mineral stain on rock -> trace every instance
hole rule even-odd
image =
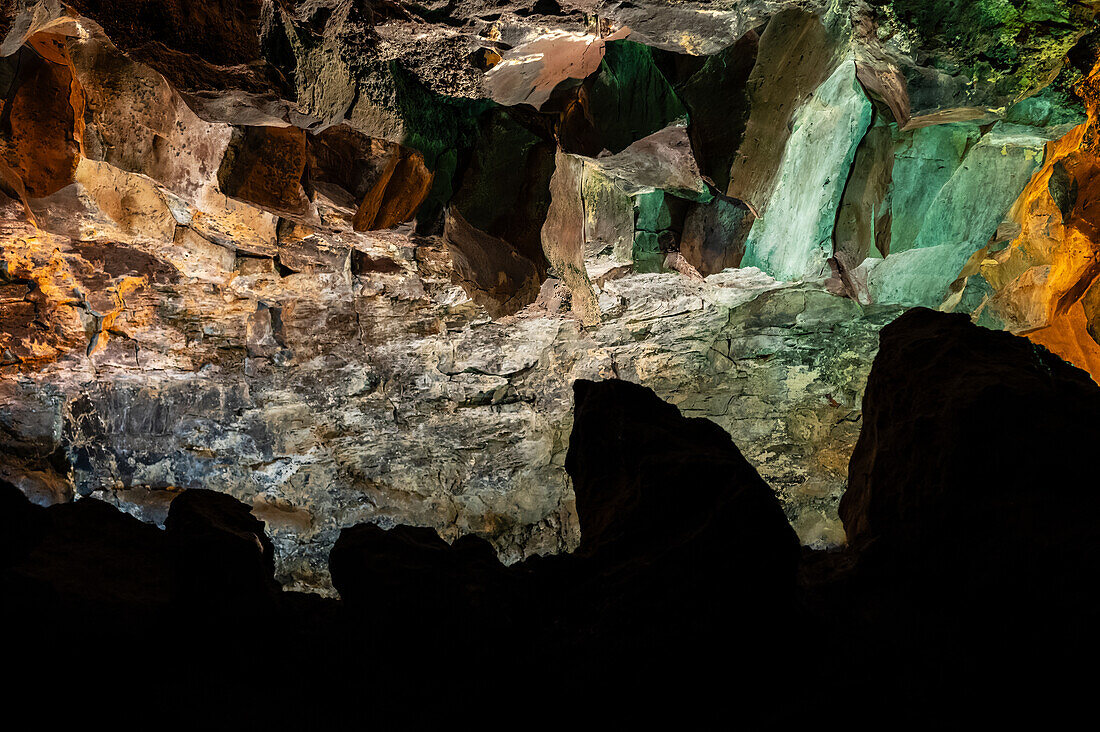
[[[265,518],[275,576],[287,586],[332,594],[328,554],[346,527],[411,525],[429,532],[405,538],[429,554],[463,537],[478,537],[509,565],[586,546],[582,503],[567,465],[578,381],[614,378],[644,386],[687,416],[716,423],[766,482],[802,544],[822,550],[844,543],[839,504],[863,421],[863,394],[882,328],[914,305],[965,314],[981,325],[1027,336],[1100,378],[1100,326],[1095,2],[726,2],[364,4],[339,1],[20,2],[0,4],[0,474],[39,505],[99,500],[158,525],[181,490],[227,493]]]

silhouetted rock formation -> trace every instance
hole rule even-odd
[[[274,579],[274,546],[265,533],[264,523],[253,516],[250,507],[225,494],[202,489],[191,489],[172,500],[165,524],[166,532],[175,549],[174,568],[185,600],[193,596],[207,597],[226,602],[247,602],[266,597],[280,588]]]
[[[582,531],[581,547],[571,555],[541,557],[503,569],[484,540],[465,536],[448,546],[433,530],[400,526],[388,531],[367,524],[344,530],[329,559],[334,583],[347,604],[394,618],[430,617],[458,612],[485,613],[521,601],[529,606],[516,608],[521,616],[545,616],[545,625],[601,638],[614,637],[635,646],[640,635],[655,643],[705,634],[715,641],[721,624],[737,616],[773,616],[791,610],[800,547],[774,496],[722,429],[707,420],[685,418],[645,387],[618,380],[595,382],[580,380],[574,384],[577,411],[566,466],[574,480]]]
[[[592,584],[586,588],[595,602],[594,612],[610,613],[614,625],[666,625],[672,636],[683,630],[714,636],[717,624],[739,614],[771,614],[787,610],[793,598],[799,546],[774,494],[723,431],[707,419],[689,419],[645,388],[622,380],[574,383],[575,419],[566,466],[574,482],[581,528],[581,545],[569,560]]]
[[[1074,631],[1066,624],[1097,616],[1086,599],[1100,559],[1100,534],[1094,520],[1100,507],[1091,455],[1100,443],[1100,390],[1087,374],[1024,339],[974,326],[967,317],[914,309],[884,328],[865,397],[864,424],[850,466],[850,481],[840,509],[850,543],[864,564],[925,587],[929,592],[953,594],[952,613],[977,626],[1008,627],[1032,613],[1055,625],[1041,632],[1052,637]]]
[[[501,651],[509,625],[513,621],[519,597],[514,579],[497,558],[490,544],[477,537],[464,536],[448,546],[432,528],[399,526],[387,531],[369,523],[343,530],[330,555],[332,579],[351,615],[368,618],[394,635],[379,642],[394,645],[397,654],[416,648],[415,655],[430,654],[441,645],[452,647],[463,661],[479,667],[486,653],[491,656]],[[515,654],[511,647],[501,656]]]
[[[953,713],[960,701],[987,722],[1005,711],[976,705],[976,699],[1007,692],[1027,701],[1084,692],[1089,679],[1069,671],[1073,657],[1094,649],[1100,617],[1088,599],[1100,557],[1090,451],[1100,437],[1100,389],[1082,373],[1020,337],[978,329],[966,317],[915,309],[886,328],[868,387],[863,426],[842,511],[852,544],[843,551],[802,553],[774,495],[721,428],[706,420],[686,418],[645,387],[622,381],[575,382],[575,419],[566,466],[573,480],[583,537],[576,552],[501,565],[488,541],[467,535],[448,545],[431,528],[359,526],[342,531],[329,561],[341,602],[280,591],[273,581],[272,544],[247,506],[216,492],[189,489],[172,502],[162,532],[92,498],[45,508],[30,504],[13,485],[0,484],[0,580],[10,595],[4,620],[35,629],[16,638],[12,658],[35,671],[64,662],[80,673],[128,673],[144,694],[158,695],[158,673],[220,702],[263,691],[268,681],[292,675],[303,694],[322,694],[339,708],[357,704],[365,688],[377,706],[416,720],[491,693],[498,713],[528,710],[558,683],[579,707],[596,702],[626,719],[674,712],[683,719],[720,718],[742,724],[820,721],[821,710],[845,697],[859,701],[857,729],[876,720],[897,720],[900,726]],[[1008,437],[1029,449],[1001,452],[988,446]],[[971,435],[985,436],[988,445],[977,450]]]
[[[1074,669],[1077,659],[1090,656],[1098,648],[1100,613],[1091,598],[1100,562],[1100,534],[1095,519],[1100,506],[1091,456],[1100,442],[1100,390],[1088,375],[1022,338],[977,327],[966,317],[915,308],[884,328],[864,400],[864,424],[851,462],[849,488],[839,508],[850,541],[846,554],[811,556],[802,573],[815,611],[835,622],[830,631],[840,642],[848,673],[886,704],[915,704],[930,718],[959,704],[977,719],[1004,714],[1004,710],[975,707],[976,698],[1012,699],[1020,710],[1039,700],[1082,693],[1085,682]]]
[[[5,653],[20,675],[9,687],[15,700],[56,720],[78,712],[86,719],[139,717],[165,720],[165,724],[224,715],[228,719],[265,717],[255,701],[270,690],[274,672],[305,667],[312,658],[327,656],[336,631],[326,604],[317,597],[284,595],[273,580],[272,545],[247,507],[227,495],[201,490],[184,492],[172,502],[164,531],[93,498],[47,507],[31,505],[14,486],[0,481],[0,532],[4,537],[0,559],[0,582],[5,598],[0,615],[6,634]],[[106,691],[103,684],[116,682],[126,689],[125,696]],[[59,692],[60,673],[72,681],[71,688]],[[301,682],[302,691],[314,688],[314,678]]]
[[[629,692],[674,694],[687,689],[714,692],[731,678],[711,671],[733,656],[762,673],[759,680],[742,682],[744,694],[784,664],[789,648],[782,629],[794,612],[799,545],[773,494],[722,429],[707,420],[686,418],[646,388],[623,381],[589,382],[575,382],[576,416],[566,466],[574,480],[582,531],[582,542],[575,554],[535,558],[504,569],[484,540],[464,536],[448,547],[431,529],[400,527],[385,531],[370,524],[344,530],[331,555],[332,578],[352,616],[363,615],[401,637],[396,646],[429,654],[441,643],[449,643],[473,678],[446,683],[476,685],[476,670],[491,675],[502,657],[529,668],[530,679],[571,678],[578,701]]]

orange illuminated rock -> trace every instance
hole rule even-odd
[[[230,196],[267,208],[291,212],[303,212],[309,204],[301,185],[307,162],[306,137],[304,130],[293,127],[244,127],[230,144],[218,176],[222,191]]]
[[[402,147],[389,160],[381,175],[361,202],[353,222],[356,231],[386,229],[411,218],[430,191],[433,177],[425,165],[421,153],[411,149]]]
[[[0,109],[0,155],[21,179],[27,195],[32,198],[46,196],[71,183],[82,151],[84,104],[83,92],[74,75],[69,57],[60,38],[39,33],[19,52],[18,69]]]
[[[367,136],[345,125],[339,125],[309,138],[310,173],[312,182],[322,186],[337,186],[357,202],[353,224],[356,231],[386,229],[410,219],[431,190],[433,178],[420,152],[395,143]]]
[[[1094,282],[1081,300],[1084,316],[1087,322],[1086,327],[1089,334],[1094,341],[1100,344],[1100,282]]]
[[[1009,215],[1020,227],[1020,234],[1007,249],[991,256],[979,269],[996,291],[991,303],[993,311],[1011,331],[1024,334],[1096,376],[1100,376],[1100,349],[1087,330],[1089,319],[1081,300],[1100,275],[1100,65],[1076,90],[1088,105],[1088,119],[1062,138],[1047,144],[1044,167],[1033,177]]]
[[[1028,334],[1029,340],[1048,349],[1070,363],[1089,372],[1095,381],[1100,382],[1100,345],[1089,336],[1088,323],[1082,301],[1077,301],[1067,311],[1057,314],[1047,327]]]

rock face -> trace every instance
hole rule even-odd
[[[706,420],[685,418],[645,387],[615,380],[577,383],[575,431],[566,463],[575,483],[585,541],[572,556],[540,557],[505,568],[487,541],[467,535],[448,545],[432,529],[401,526],[386,530],[369,523],[344,530],[331,555],[332,577],[343,601],[278,592],[271,580],[271,543],[245,503],[202,489],[184,491],[170,503],[163,532],[93,498],[47,507],[34,506],[9,484],[0,484],[4,505],[0,579],[17,594],[4,608],[4,621],[31,614],[48,625],[72,616],[87,627],[83,632],[53,631],[26,643],[28,633],[8,644],[15,660],[34,664],[33,651],[47,648],[74,671],[144,669],[131,683],[152,703],[179,689],[201,689],[208,704],[242,692],[250,696],[301,664],[316,663],[316,672],[302,689],[327,688],[338,706],[357,698],[364,682],[389,702],[423,695],[405,688],[409,672],[437,691],[401,715],[413,719],[481,687],[498,672],[502,657],[526,669],[522,679],[501,679],[506,708],[527,703],[529,682],[541,687],[572,667],[581,699],[631,688],[714,688],[713,662],[733,652],[759,670],[785,667],[783,631],[794,613],[799,545],[772,492],[721,428]],[[757,705],[753,691],[767,693],[768,677],[742,681],[746,719],[774,717],[767,705]],[[423,660],[444,642],[464,673]],[[172,666],[189,677],[166,687],[162,676]],[[365,652],[386,662],[362,663]],[[597,695],[585,690],[604,677]],[[671,506],[677,507],[677,521],[667,522]],[[148,638],[158,638],[157,649],[147,649]]]
[[[643,692],[655,698],[640,713],[701,720],[730,717],[756,727],[812,723],[828,700],[860,688],[868,715],[887,715],[909,702],[920,719],[1001,716],[969,698],[1024,686],[1044,715],[1060,693],[1089,698],[1072,660],[1097,647],[1097,610],[1090,600],[1097,550],[1087,448],[1094,443],[1098,388],[1085,374],[1019,337],[980,329],[965,317],[917,309],[887,325],[866,393],[866,423],[852,463],[852,489],[843,506],[852,542],[844,551],[801,551],[773,493],[721,428],[705,419],[686,418],[652,391],[621,379],[575,382],[575,415],[566,465],[575,487],[583,539],[577,552],[503,566],[485,540],[467,535],[449,544],[428,527],[360,525],[343,530],[329,560],[341,601],[279,590],[272,580],[271,543],[249,506],[219,493],[195,488],[171,500],[163,532],[93,498],[47,507],[32,505],[16,487],[0,481],[0,581],[13,592],[0,611],[0,620],[20,629],[5,646],[10,659],[28,672],[10,683],[25,702],[56,697],[39,674],[61,665],[73,674],[125,678],[139,711],[199,694],[203,717],[224,706],[223,718],[267,718],[253,700],[286,690],[273,714],[317,716],[319,697],[337,714],[353,713],[370,688],[379,715],[434,721],[491,684],[502,695],[494,710],[521,713],[567,676],[582,704]],[[1015,451],[1011,460],[971,446],[967,428],[976,421],[992,435],[1007,428],[1015,439],[1050,452]],[[118,713],[116,698],[102,701],[103,688],[78,685],[71,694],[84,717]],[[829,668],[798,694],[774,681],[785,672],[819,663],[829,657]],[[1027,702],[1003,711],[1017,720]],[[282,680],[304,668],[311,670],[305,679]],[[694,693],[706,697],[685,710]]]
[[[397,4],[250,0],[62,2],[19,0],[0,4],[0,473],[41,506],[96,498],[158,525],[181,490],[210,489],[241,501],[268,526],[277,577],[291,585],[330,591],[327,555],[343,528],[366,523],[434,528],[444,540],[480,536],[508,563],[578,548],[585,541],[567,468],[575,380],[615,377],[647,386],[689,416],[713,419],[772,487],[802,543],[821,548],[844,541],[836,508],[860,425],[863,387],[883,327],[912,304],[965,313],[984,325],[1026,334],[1098,374],[1096,256],[1095,3],[932,3],[938,14],[907,2],[538,2]],[[427,553],[442,548],[419,533],[406,538]],[[255,534],[242,516],[226,536]]]
[[[350,613],[373,618],[402,637],[401,645],[431,648],[438,642],[458,643],[457,653],[476,674],[484,663],[494,667],[502,651],[530,668],[534,678],[575,667],[578,680],[594,680],[610,673],[608,687],[639,684],[646,689],[656,681],[631,666],[636,662],[648,668],[682,668],[674,686],[694,684],[707,689],[714,683],[702,666],[691,668],[699,658],[717,659],[736,648],[742,659],[765,668],[780,664],[781,628],[792,619],[800,547],[773,493],[737,449],[726,432],[708,420],[685,418],[646,388],[620,380],[596,382],[578,380],[574,387],[576,410],[566,465],[575,486],[583,540],[574,554],[538,558],[504,568],[497,562],[488,543],[465,536],[449,546],[431,529],[363,525],[344,530],[330,555],[333,580]],[[487,638],[495,638],[493,650],[483,648]]]
[[[975,327],[967,317],[914,309],[885,327],[865,395],[864,424],[851,460],[849,482],[840,510],[850,544],[878,555],[891,556],[913,571],[982,584],[968,590],[990,602],[990,586],[1013,576],[1012,586],[1000,586],[999,591],[1016,593],[1025,585],[1034,603],[1048,582],[1064,593],[1061,583],[1095,561],[1094,528],[1086,521],[1073,521],[1066,516],[1067,503],[1086,516],[1096,501],[1082,456],[1100,437],[1094,417],[1100,407],[1100,388],[1083,372],[1024,339]],[[999,452],[1025,432],[1028,436],[1026,455]],[[967,435],[989,435],[990,441],[980,446]],[[1073,556],[1065,554],[1069,547],[1092,550]]]
[[[1046,140],[1035,136],[1032,131],[1005,125],[996,127],[977,142],[928,206],[928,213],[910,248],[894,252],[873,270],[869,280],[874,299],[912,305],[939,306],[949,297],[948,288],[958,277],[967,261],[986,244],[996,231],[997,226],[1039,165]],[[949,210],[952,216],[938,217],[937,212]]]
[[[839,630],[851,653],[863,635],[881,648],[876,667],[943,668],[948,683],[982,668],[983,684],[1010,688],[1022,678],[1039,698],[1076,684],[1059,671],[1041,679],[1027,669],[1060,667],[1084,648],[1096,648],[1096,609],[1087,599],[1100,550],[1094,516],[1099,507],[1087,454],[1100,436],[1095,417],[1100,406],[1100,390],[1087,374],[1023,338],[979,328],[966,317],[915,308],[884,328],[864,399],[864,424],[851,460],[849,486],[840,507],[856,570],[846,569],[845,590],[825,594],[852,609],[873,603],[876,608]]]
[[[794,126],[768,207],[776,212],[770,217],[766,213],[754,224],[747,241],[743,266],[757,266],[781,279],[818,278],[824,273],[826,261],[832,253],[831,231],[835,224],[844,181],[834,173],[851,167],[857,144],[863,138],[871,119],[871,105],[856,81],[854,62],[845,62],[815,91],[813,100],[802,107],[793,122]],[[805,195],[806,188],[821,193],[817,197]]]

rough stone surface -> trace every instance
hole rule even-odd
[[[911,304],[924,303],[1031,336],[1098,373],[1096,329],[1095,3],[936,3],[942,24],[913,3],[798,0],[607,3],[600,1],[357,3],[335,0],[11,1],[0,7],[0,475],[41,505],[100,498],[159,525],[182,490],[207,489],[235,496],[266,524],[280,580],[329,591],[326,554],[343,528],[364,522],[433,528],[447,541],[476,534],[508,562],[574,549],[582,539],[566,460],[574,380],[617,377],[647,386],[689,416],[713,419],[769,483],[803,543],[827,548],[843,541],[836,510],[859,425],[861,394],[880,329]]]
[[[755,266],[780,279],[818,278],[825,274],[825,263],[832,249],[831,233],[836,222],[837,210],[857,147],[871,121],[871,106],[857,82],[853,62],[845,62],[814,92],[813,97],[796,115],[768,208],[754,224],[745,246],[744,266]]]

